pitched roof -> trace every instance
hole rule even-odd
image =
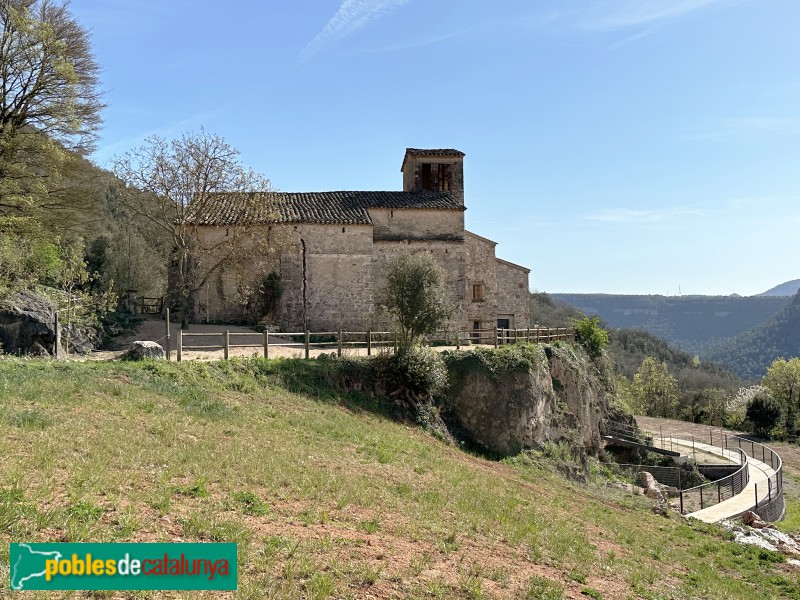
[[[466,155],[462,152],[455,149],[428,149],[406,148],[406,155],[419,156],[457,156],[462,157]]]
[[[427,149],[407,148],[401,166],[401,171],[403,171],[406,162],[409,156],[426,156],[449,157],[465,157],[464,153],[455,149]]]
[[[284,192],[236,194],[215,194],[204,203],[189,207],[186,218],[187,223],[202,225],[219,225],[275,223],[368,224],[373,224],[368,212],[368,208],[404,209],[465,210],[458,199],[448,192],[353,191],[289,193]]]

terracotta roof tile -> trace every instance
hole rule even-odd
[[[428,149],[406,148],[406,155],[419,156],[457,156],[462,157],[466,155],[462,152],[455,149]]]
[[[465,210],[457,198],[448,192],[422,192],[418,193],[394,191],[363,192],[359,191],[339,191],[335,192],[283,193],[216,194],[194,210],[190,207],[186,218],[186,222],[201,225],[222,225],[265,223],[371,224],[368,208],[410,209]]]

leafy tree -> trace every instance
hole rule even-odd
[[[68,2],[56,2],[49,0],[0,0],[0,79],[2,86],[0,101],[0,210],[26,214],[27,209],[58,188],[63,192],[60,174],[69,165],[75,165],[70,152],[87,153],[93,148],[103,106],[98,89],[99,68],[92,55],[87,31],[80,26],[68,10]]]
[[[0,300],[18,291],[32,288],[40,282],[55,281],[62,267],[62,263],[58,246],[53,242],[50,235],[37,221],[24,217],[0,217]]]
[[[796,431],[798,416],[800,412],[800,358],[792,358],[788,360],[780,358],[772,363],[763,379],[763,384],[769,391],[771,395],[783,405],[785,411],[787,431],[792,432]]]
[[[724,390],[716,388],[705,388],[691,394],[692,418],[693,422],[704,423],[720,427],[724,426],[728,418],[727,410],[729,394]]]
[[[747,407],[747,419],[753,426],[754,433],[765,435],[769,435],[770,432],[781,424],[783,417],[783,408],[780,402],[775,399],[768,393],[760,392],[755,395],[750,401]]]
[[[758,395],[768,393],[765,387],[761,385],[755,385],[747,387],[742,387],[733,395],[728,398],[728,403],[726,408],[727,416],[727,426],[735,428],[739,428],[743,426],[747,417],[747,409],[752,400]]]
[[[633,378],[630,390],[630,394],[637,408],[641,409],[647,416],[675,418],[678,402],[678,389],[677,380],[669,372],[666,363],[660,363],[651,357],[646,357]]]
[[[586,350],[592,358],[596,358],[601,355],[609,340],[608,334],[600,325],[600,319],[597,315],[593,317],[585,317],[579,320],[573,322],[576,332],[576,339]]]
[[[389,313],[395,320],[399,351],[407,350],[418,344],[425,335],[435,332],[454,312],[454,304],[451,292],[447,285],[445,272],[428,253],[415,254],[405,253],[391,261],[388,268],[386,293],[384,303]]]
[[[213,275],[224,269],[234,271],[240,301],[245,304],[256,294],[259,282],[248,282],[248,273],[258,268],[257,259],[266,258],[274,241],[264,235],[255,235],[253,224],[254,215],[262,222],[276,217],[270,180],[243,166],[239,160],[237,151],[220,137],[201,130],[170,141],[157,136],[149,138],[144,145],[117,158],[114,164],[114,173],[127,185],[121,192],[121,199],[131,211],[149,222],[151,227],[169,240],[173,248],[173,304],[179,309],[185,326],[193,317],[195,295]],[[216,204],[219,194],[226,194],[229,200],[223,236],[201,236],[198,226]]]

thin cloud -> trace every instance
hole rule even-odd
[[[704,210],[689,208],[669,208],[660,210],[611,209],[594,214],[584,215],[583,219],[590,221],[607,223],[634,224],[661,223],[678,218],[707,216],[709,212]]]
[[[800,135],[800,118],[794,117],[760,116],[748,116],[723,119],[714,127],[707,131],[691,134],[685,137],[691,141],[734,141],[751,140],[755,138],[782,136],[793,136]]]
[[[606,2],[594,5],[593,9],[584,21],[583,26],[590,29],[603,30],[615,30],[651,24],[678,19],[701,10],[713,8],[719,8],[743,1],[743,0],[622,0],[611,3]]]
[[[301,62],[307,62],[323,49],[337,42],[365,26],[376,19],[407,3],[409,0],[344,0],[336,13],[327,23],[321,32],[307,44],[301,53]]]

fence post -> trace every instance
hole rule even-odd
[[[263,350],[264,358],[267,359],[269,358],[269,331],[265,329],[263,333]]]
[[[699,488],[700,492],[700,496],[701,504],[700,508],[702,509],[704,508],[703,501],[703,488],[702,486]]]
[[[754,484],[755,494],[755,503],[754,508],[757,508],[758,506],[758,490],[757,483]]]
[[[367,329],[367,355],[370,356],[372,352],[372,342],[371,329]]]
[[[227,360],[229,359],[229,330],[225,330],[223,334],[223,343],[224,355],[224,359]]]
[[[718,503],[720,503],[722,502],[721,495],[721,484],[718,483]]]
[[[177,362],[182,362],[182,329],[179,328],[177,338],[177,346],[176,351],[177,357]]]
[[[337,340],[337,355],[340,359],[342,355],[342,349],[343,349],[342,345],[343,343],[342,339],[343,335],[342,329],[338,331]]]
[[[680,490],[680,510],[681,514],[684,514],[684,507],[683,494],[683,490]]]
[[[306,329],[304,335],[305,356],[305,360],[310,358],[310,333],[308,329]]]
[[[165,308],[165,328],[166,350],[166,360],[170,361],[171,357],[170,336],[170,313],[169,308]]]
[[[517,345],[518,341],[518,329],[515,328],[514,331],[514,344]]]
[[[61,343],[60,322],[58,310],[54,312],[54,322],[55,336],[53,357],[57,359],[60,358]]]
[[[768,501],[771,502],[771,479],[768,478],[767,480],[768,486]]]
[[[460,350],[460,331],[458,328],[456,331],[456,346],[457,350]]]
[[[499,337],[501,334],[501,330],[499,329],[496,330],[495,339],[495,345],[494,343],[495,348],[498,348],[499,346]]]
[[[710,445],[713,446],[713,430],[711,430],[709,431],[710,435]]]

